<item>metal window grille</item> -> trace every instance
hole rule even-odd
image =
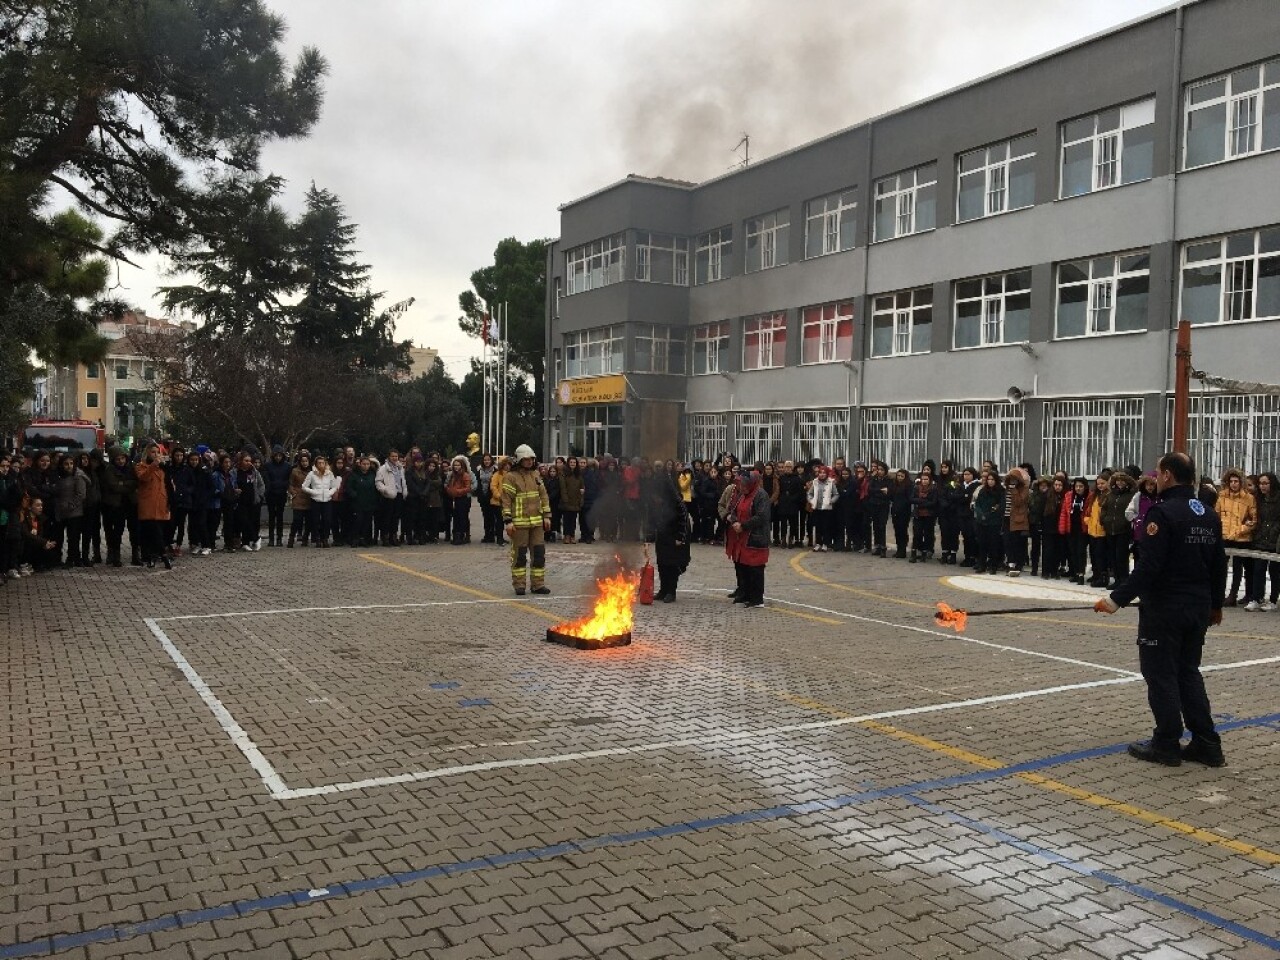
[[[1256,140],[1258,120],[1257,111],[1257,94],[1252,94],[1234,100],[1231,105],[1231,127],[1229,132],[1232,157],[1253,152]]]
[[[1094,476],[1105,467],[1140,462],[1142,444],[1143,398],[1126,398],[1111,400],[1071,400],[1046,403],[1044,411],[1044,434],[1041,465],[1043,472],[1063,470],[1072,476]]]
[[[1002,164],[988,168],[988,181],[986,199],[986,209],[988,215],[1004,212],[1006,201],[1006,189],[1007,165]]]
[[[1250,259],[1227,262],[1227,321],[1237,321],[1252,318],[1254,261]]]
[[[712,413],[710,414],[691,414],[686,417],[687,460],[705,460],[717,458],[727,450],[727,415]]]
[[[741,461],[745,464],[752,464],[758,461],[777,461],[782,459],[782,437],[784,417],[783,413],[742,413],[735,416],[735,437]]]
[[[914,232],[915,193],[911,188],[897,195],[897,235],[902,236]]]
[[[1201,475],[1217,478],[1227,469],[1234,467],[1250,474],[1277,470],[1280,466],[1280,395],[1193,395],[1190,399],[1188,425],[1188,452],[1194,460]],[[1166,412],[1166,440],[1171,449],[1173,429],[1173,400],[1169,399]]]
[[[848,409],[817,409],[797,411],[793,415],[793,431],[792,458],[797,462],[805,462],[817,458],[826,464],[832,464],[836,457],[849,457],[850,418]]]
[[[1102,189],[1113,185],[1117,182],[1118,162],[1118,134],[1112,133],[1098,138],[1095,147],[1095,189]]]
[[[860,453],[865,460],[880,459],[892,469],[903,468],[915,471],[927,457],[928,409],[925,405],[904,407],[865,407],[862,412]]]
[[[1110,279],[1093,283],[1091,293],[1090,316],[1090,331],[1094,333],[1102,333],[1109,332],[1111,328],[1111,316],[1113,301],[1113,283]]]
[[[942,457],[950,460],[960,469],[966,466],[975,466],[985,460],[992,460],[1002,470],[1020,462],[1023,457],[1025,429],[1025,417],[1022,408],[1002,403],[944,405]]]

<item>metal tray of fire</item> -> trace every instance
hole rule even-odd
[[[599,638],[583,638],[560,632],[551,627],[546,630],[546,641],[555,643],[581,650],[595,650],[628,645],[632,644],[632,633],[628,632]]]

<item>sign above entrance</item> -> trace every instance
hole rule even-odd
[[[604,376],[583,378],[560,381],[558,398],[561,406],[616,403],[626,401],[626,381],[623,375]]]

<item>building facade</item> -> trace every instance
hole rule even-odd
[[[561,207],[561,235],[548,252],[546,449],[557,454],[703,458],[730,451],[744,459],[876,458],[911,469],[930,456],[973,465],[985,459],[1091,475],[1108,465],[1151,462],[1170,442],[1174,331],[1179,317],[1192,321],[1194,367],[1213,375],[1262,384],[1280,382],[1280,20],[1273,0],[1191,0],[1011,69],[701,184],[632,176]],[[1192,386],[1191,450],[1207,473],[1232,464],[1254,470],[1280,466],[1280,397],[1265,392],[1230,394]]]

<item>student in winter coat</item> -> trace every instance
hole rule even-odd
[[[753,469],[739,476],[729,503],[726,518],[726,553],[734,563],[737,582],[736,590],[730,595],[734,602],[752,608],[764,605],[765,571],[769,556],[770,530],[770,506],[768,494],[761,487],[761,474]]]
[[[978,473],[973,467],[965,467],[960,476],[963,501],[958,512],[959,520],[959,531],[965,556],[959,565],[975,568],[980,547],[978,541],[975,519],[972,508],[973,502],[981,485]],[[956,563],[954,555],[950,562]]]
[[[836,506],[840,499],[840,493],[836,482],[825,465],[819,465],[806,493],[807,511],[813,522],[815,543],[813,552],[826,552],[831,550],[835,534]]]
[[[261,470],[266,486],[264,499],[267,508],[268,546],[284,546],[284,519],[285,507],[290,494],[292,466],[286,459],[284,449],[280,444],[273,445],[271,456]]]
[[[445,492],[453,502],[452,541],[453,545],[462,545],[470,541],[470,515],[471,497],[477,489],[475,475],[471,472],[470,463],[466,457],[459,455],[453,458],[445,485]]]
[[[911,497],[912,518],[912,548],[910,562],[925,561],[931,559],[934,551],[936,519],[940,501],[937,488],[933,481],[932,471],[922,470]],[[926,466],[930,466],[932,461],[926,461]]]
[[[85,507],[88,496],[88,479],[78,468],[74,456],[66,454],[59,460],[57,478],[54,484],[57,522],[62,537],[54,536],[55,541],[64,540],[67,548],[65,564],[66,568],[89,565],[82,559],[80,551]]]
[[[1041,475],[1032,481],[1029,493],[1030,525],[1030,558],[1032,575],[1041,574],[1042,549],[1044,544],[1044,521],[1046,513],[1046,498],[1051,489],[1052,479]]]
[[[1085,516],[1085,529],[1088,539],[1088,548],[1091,571],[1089,586],[1105,587],[1109,581],[1109,552],[1107,548],[1107,537],[1102,518],[1103,511],[1110,494],[1110,485],[1111,471],[1105,468],[1095,479],[1094,494]]]
[[[501,519],[500,500],[496,510],[492,501],[493,475],[498,472],[494,457],[486,452],[479,458],[478,465],[474,469],[478,490],[476,499],[482,515],[483,531],[482,543],[495,543],[501,538]],[[497,487],[501,490],[501,480]]]
[[[259,497],[265,489],[265,484],[256,468],[251,454],[246,452],[241,455],[239,468],[235,471],[234,484],[236,492],[235,527],[240,537],[241,551],[256,552],[260,550],[260,520]]]
[[[128,526],[135,562],[140,564],[140,544],[136,534],[136,477],[128,462],[128,455],[122,448],[114,447],[109,450],[108,461],[99,473],[104,524],[107,544],[107,563],[117,568],[122,565],[122,544],[124,531]]]
[[[578,518],[582,511],[584,502],[584,489],[581,465],[579,459],[571,456],[567,459],[564,473],[560,478],[560,508],[563,542],[570,545],[576,542],[576,531]]]
[[[562,489],[559,468],[554,464],[550,464],[547,469],[544,478],[544,486],[547,492],[551,510],[551,529],[546,532],[546,541],[555,542],[562,523],[561,504]]]
[[[80,555],[86,564],[100,564],[102,560],[102,549],[101,494],[100,477],[103,461],[101,452],[97,449],[77,454],[77,466],[84,475],[88,485],[82,529]]]
[[[187,457],[187,463],[180,475],[182,484],[188,489],[191,507],[188,516],[188,540],[191,556],[207,556],[212,553],[213,541],[208,524],[210,512],[214,504],[215,493],[213,476],[208,462],[202,454],[193,450]]]
[[[1222,522],[1224,546],[1228,549],[1251,549],[1257,521],[1256,501],[1252,493],[1245,489],[1243,473],[1233,468],[1223,472],[1222,489],[1215,508]],[[1243,579],[1245,587],[1244,604],[1258,600],[1250,594],[1252,563],[1251,558],[1233,557],[1231,586],[1226,595],[1226,606],[1234,606],[1238,603],[1237,596]]]
[[[311,500],[311,525],[314,544],[321,549],[330,547],[333,506],[333,500],[340,487],[340,482],[329,468],[327,459],[322,455],[317,455],[314,466],[303,481],[302,488]]]
[[[891,483],[890,494],[891,517],[895,538],[895,558],[900,559],[906,558],[910,540],[911,498],[914,487],[907,470],[900,469],[895,472]]]
[[[675,602],[679,579],[687,568],[690,560],[689,544],[691,527],[686,504],[673,478],[664,473],[657,477],[657,490],[650,519],[655,533],[655,558],[660,587],[655,599],[667,603]]]
[[[1102,505],[1101,520],[1107,543],[1108,568],[1113,581],[1107,585],[1114,590],[1127,581],[1129,574],[1129,558],[1132,541],[1132,529],[1125,513],[1136,492],[1134,481],[1125,471],[1117,469],[1111,475],[1108,494]]]
[[[1274,472],[1258,475],[1256,482],[1255,506],[1257,518],[1252,545],[1252,549],[1274,553],[1280,552],[1280,482]],[[1257,610],[1266,612],[1275,608],[1280,597],[1280,556],[1274,561],[1254,560],[1252,575],[1253,580],[1250,592]],[[1268,573],[1270,577],[1270,591],[1266,590]]]
[[[1071,488],[1064,493],[1059,513],[1058,533],[1066,540],[1070,577],[1074,583],[1084,584],[1088,539],[1085,520],[1092,507],[1093,495],[1086,479],[1077,476],[1072,482]]]
[[[382,546],[401,546],[403,542],[402,530],[404,505],[407,495],[407,485],[404,473],[404,467],[398,450],[393,449],[388,452],[386,461],[378,467],[375,478],[375,485],[379,496],[378,509],[378,534]]]
[[[58,545],[48,534],[43,501],[39,496],[30,499],[20,518],[20,530],[24,573],[47,570],[57,566],[59,553]]]
[[[511,461],[507,456],[501,456],[498,461],[495,469],[489,481],[488,489],[489,493],[487,509],[492,516],[493,537],[492,542],[498,545],[506,545],[502,520],[502,489],[511,468]]]
[[[1060,579],[1060,571],[1062,563],[1067,554],[1067,540],[1065,535],[1060,532],[1060,516],[1063,503],[1068,491],[1066,482],[1062,477],[1054,476],[1045,491],[1043,499],[1042,524],[1043,552],[1041,575],[1043,579]]]
[[[21,479],[16,468],[6,456],[0,456],[0,584],[8,579],[16,579],[20,577],[18,568],[21,564],[21,514],[23,510],[24,494]]]
[[[696,539],[698,543],[709,544],[714,540],[717,521],[717,510],[720,491],[714,473],[714,466],[708,462],[701,473],[694,475],[694,498],[697,521]]]
[[[977,574],[998,574],[1001,565],[1002,551],[1001,535],[1005,511],[1005,494],[999,478],[994,472],[983,473],[982,482],[972,504],[979,547],[979,555],[974,569]]]
[[[303,547],[307,546],[313,534],[310,525],[310,516],[311,498],[302,487],[311,470],[312,464],[309,452],[303,449],[298,454],[289,475],[288,488],[288,496],[293,513],[288,537],[287,548],[293,548],[299,540]]]
[[[164,526],[170,516],[166,478],[157,445],[153,441],[146,444],[142,460],[133,467],[137,481],[138,525],[143,560],[149,568],[154,568],[156,559],[161,559],[166,569],[171,569],[172,564],[164,549]]]
[[[879,557],[886,557],[886,535],[891,506],[892,483],[888,475],[887,466],[882,460],[872,460],[867,487],[866,513],[868,518],[873,546],[872,554]]]
[[[1004,549],[1008,575],[1012,577],[1020,576],[1027,563],[1028,555],[1027,549],[1030,531],[1030,507],[1029,476],[1023,468],[1015,467],[1010,470],[1005,479],[1004,516]]]
[[[348,478],[347,487],[353,505],[354,523],[352,546],[367,547],[376,545],[374,523],[378,500],[378,495],[375,484],[376,476],[369,457],[366,455],[358,458],[357,465]]]
[[[940,563],[956,564],[962,526],[962,518],[970,508],[970,499],[963,480],[950,460],[942,460],[939,465],[939,471],[936,483],[939,497],[938,523],[941,545]]]

